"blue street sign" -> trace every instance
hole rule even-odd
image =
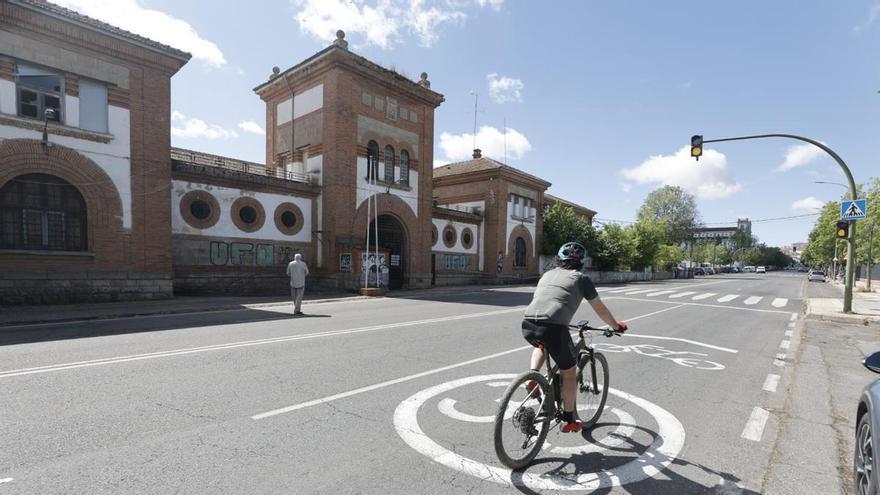
[[[865,219],[867,215],[866,203],[866,199],[860,199],[856,200],[847,200],[841,201],[840,218],[843,220],[852,220]]]

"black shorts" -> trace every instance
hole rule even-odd
[[[577,361],[576,350],[567,326],[527,319],[522,321],[522,335],[531,344],[537,348],[541,343],[561,370],[574,367]]]

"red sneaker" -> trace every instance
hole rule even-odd
[[[564,424],[560,429],[561,433],[576,433],[581,431],[582,427],[579,421],[569,422]]]

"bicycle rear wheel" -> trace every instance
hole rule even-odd
[[[528,465],[537,456],[549,431],[549,424],[554,412],[554,400],[549,383],[545,377],[538,372],[528,371],[517,376],[504,392],[495,418],[494,433],[494,447],[499,460],[506,466],[512,469],[519,469]],[[534,381],[537,385],[532,391],[527,390],[526,382]]]
[[[581,419],[582,427],[589,428],[595,425],[602,413],[606,402],[608,391],[608,385],[610,374],[606,358],[600,352],[594,352],[591,360],[589,353],[582,353],[579,360],[577,379],[577,401],[578,415]],[[595,366],[595,382],[593,378],[593,366]]]

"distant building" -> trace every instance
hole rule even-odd
[[[807,246],[807,242],[798,242],[786,245],[781,248],[782,252],[793,259],[795,262],[799,263],[802,255]]]
[[[694,230],[693,235],[694,242],[708,242],[713,241],[724,246],[729,249],[736,249],[736,238],[738,233],[744,234],[747,239],[751,239],[751,223],[749,219],[738,219],[736,226],[718,227],[702,227]]]

